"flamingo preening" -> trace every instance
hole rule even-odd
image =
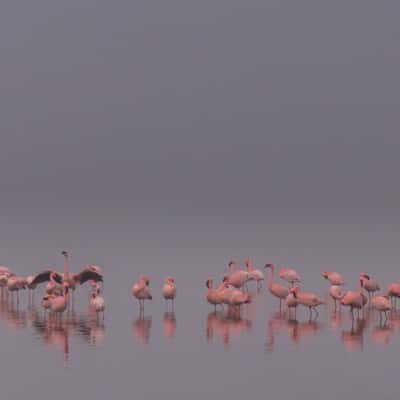
[[[263,279],[264,281],[264,276],[263,272],[259,270],[254,268],[252,260],[249,257],[246,261],[246,265],[248,274],[248,281],[256,281],[257,285],[257,290],[261,289],[262,284]]]
[[[329,281],[331,285],[337,286],[341,286],[345,284],[344,280],[340,274],[334,271],[330,271],[326,272],[326,271],[322,273],[322,275],[325,279]]]
[[[176,284],[174,280],[171,276],[168,276],[163,287],[162,292],[164,298],[166,302],[166,306],[168,307],[168,301],[169,299],[172,303],[172,310],[174,306],[174,300],[176,296],[177,289],[176,288]]]
[[[301,282],[300,276],[298,274],[295,270],[290,268],[288,268],[280,270],[279,275],[280,278],[286,281],[291,284],[292,288],[294,284]]]
[[[324,303],[318,296],[313,293],[306,292],[302,292],[300,288],[300,287],[297,286],[290,289],[291,294],[292,293],[298,304],[308,308],[309,309],[310,317],[310,321],[312,317],[312,311],[314,310],[316,314],[316,318],[319,314],[317,308],[320,305]]]
[[[241,270],[238,269],[236,260],[233,260],[228,264],[230,268],[230,273],[228,276],[228,283],[233,286],[237,288],[241,288],[245,285],[249,278],[249,274],[247,271]]]
[[[152,297],[149,286],[150,282],[149,278],[142,276],[144,277],[140,277],[138,281],[133,285],[132,289],[132,293],[135,298],[139,301],[139,306],[141,314],[144,310],[144,301],[147,300],[152,300]]]

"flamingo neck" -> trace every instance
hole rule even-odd
[[[268,284],[269,288],[271,288],[273,284],[274,272],[274,265],[271,265],[270,267],[271,271],[269,275]]]
[[[65,254],[64,257],[64,279],[67,280],[69,279],[69,261],[68,254]]]

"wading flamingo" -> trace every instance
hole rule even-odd
[[[340,274],[336,272],[332,271],[327,271],[329,272],[323,272],[322,275],[325,279],[329,281],[331,285],[337,286],[341,286],[345,284],[344,280]]]
[[[68,287],[67,283],[63,283],[63,295],[61,296],[50,296],[49,300],[50,302],[50,310],[56,314],[60,319],[62,314],[66,309],[68,305]]]
[[[358,292],[354,291],[348,291],[343,297],[341,301],[341,304],[350,308],[352,319],[354,319],[354,312],[353,314],[354,309],[361,310],[365,304],[367,300],[366,296],[363,292],[363,279],[360,279],[360,289]]]
[[[274,283],[273,281],[274,277],[275,267],[273,264],[266,264],[264,268],[270,268],[271,271],[269,275],[268,282],[268,288],[271,294],[276,297],[279,298],[279,303],[280,311],[282,304],[282,300],[286,299],[289,293],[289,288],[286,287],[282,285]]]
[[[380,287],[378,283],[375,279],[372,279],[369,275],[365,273],[361,273],[359,278],[363,280],[363,285],[364,289],[368,292],[368,297],[371,298],[371,295],[375,294],[373,293],[380,290]]]
[[[261,289],[262,284],[263,279],[264,281],[264,276],[263,272],[258,269],[254,268],[252,260],[249,257],[246,261],[246,265],[248,274],[248,279],[249,281],[253,280],[256,281],[257,285],[257,290]]]
[[[98,318],[99,312],[100,314],[101,311],[103,320],[104,320],[105,302],[105,301],[102,295],[101,296],[100,286],[98,283],[96,289],[97,290],[92,293],[91,294],[91,298],[89,302],[89,307],[96,312]]]
[[[213,286],[213,280],[209,278],[206,282],[207,291],[206,296],[207,301],[212,305],[214,305],[214,309],[216,313],[216,306],[220,304],[222,308],[223,306],[222,304],[223,300],[221,294],[222,287],[217,288],[219,289],[214,289]]]
[[[334,300],[335,307],[335,311],[337,307],[337,301],[339,301],[339,305],[343,297],[344,297],[345,293],[346,292],[342,291],[341,287],[337,285],[331,285],[329,292],[330,297]]]
[[[230,268],[230,273],[228,277],[228,283],[237,288],[240,288],[245,285],[248,280],[250,274],[246,271],[237,269],[237,264],[236,260],[233,260],[228,264]]]
[[[280,270],[279,275],[280,278],[290,283],[293,288],[293,284],[301,282],[300,276],[298,274],[294,269],[287,268],[285,269]]]
[[[389,296],[385,295],[378,295],[380,296],[376,296],[372,297],[371,302],[371,307],[376,310],[379,311],[380,321],[381,323],[382,321],[382,313],[384,313],[385,317],[385,323],[387,320],[387,312],[392,310],[392,304],[391,304]]]
[[[168,300],[171,300],[172,306],[172,310],[174,306],[174,300],[176,296],[176,284],[174,280],[171,276],[168,276],[163,287],[162,292],[164,298],[166,302],[166,306],[168,307]]]
[[[397,298],[399,298],[400,296],[400,283],[391,283],[388,288],[387,293],[387,294],[391,299],[391,301],[396,309],[397,306]]]
[[[152,300],[152,297],[149,286],[150,282],[149,278],[145,277],[140,277],[138,281],[133,285],[132,289],[132,293],[135,298],[139,301],[140,311],[141,312],[145,311],[144,310],[144,301],[147,300]]]
[[[301,291],[300,287],[297,286],[290,289],[291,292],[294,296],[298,303],[299,304],[309,308],[310,316],[310,321],[312,317],[312,311],[314,310],[316,314],[316,318],[319,314],[317,308],[319,305],[323,304],[323,301],[316,295],[314,293],[304,292]]]

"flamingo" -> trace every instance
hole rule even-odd
[[[301,287],[296,286],[290,289],[290,290],[299,304],[309,308],[310,316],[310,321],[312,317],[312,311],[313,309],[316,313],[316,318],[319,314],[318,313],[317,307],[322,304],[324,303],[318,296],[313,293],[306,292],[302,292],[300,288]]]
[[[296,315],[297,307],[299,303],[297,298],[296,298],[294,293],[290,292],[286,298],[286,304],[288,308],[289,316],[289,320],[290,318],[290,311],[293,307],[294,311],[294,316],[296,321]]]
[[[340,274],[336,272],[332,271],[327,271],[329,272],[324,272],[323,271],[322,276],[332,284],[330,285],[339,286],[343,285],[345,284],[344,280]]]
[[[144,277],[140,277],[138,281],[133,285],[132,289],[132,293],[135,298],[139,301],[140,311],[143,312],[144,310],[144,301],[147,300],[152,300],[152,296],[149,287],[150,282],[149,278],[142,276]]]
[[[371,295],[375,294],[373,293],[380,290],[380,287],[377,281],[371,278],[368,274],[364,273],[361,273],[360,275],[360,279],[362,279],[364,288],[368,293],[368,297],[371,298]]]
[[[387,312],[392,310],[392,304],[391,304],[389,296],[385,295],[378,295],[380,296],[376,296],[372,297],[371,302],[371,307],[376,310],[379,311],[380,319],[380,323],[382,320],[382,313],[386,314],[385,315],[385,321],[387,321]]]
[[[167,308],[168,306],[168,300],[171,300],[172,304],[172,310],[174,305],[174,300],[176,296],[176,285],[174,279],[170,276],[168,276],[163,287],[162,292],[164,298],[166,302]]]
[[[300,276],[298,274],[294,269],[287,268],[285,269],[280,270],[279,275],[280,278],[290,283],[293,288],[293,284],[301,282]]]
[[[230,268],[230,273],[228,277],[228,283],[237,288],[240,288],[245,285],[248,280],[250,274],[246,271],[237,269],[237,263],[234,259],[228,264]]]
[[[104,320],[105,301],[102,295],[101,294],[100,287],[97,283],[96,291],[91,294],[91,298],[89,303],[89,307],[96,312],[97,316],[101,311],[103,320]]]
[[[25,291],[26,287],[26,282],[25,278],[13,275],[8,278],[7,283],[7,287],[8,291],[12,293],[15,292],[17,293],[17,301],[19,304],[19,290],[24,289]]]
[[[342,291],[340,286],[336,285],[331,285],[330,289],[329,290],[329,294],[334,301],[335,307],[335,311],[337,307],[337,302],[338,300],[341,301],[345,294],[346,293]]]
[[[354,319],[354,315],[353,312],[355,308],[358,310],[362,309],[364,305],[365,305],[367,300],[365,294],[363,293],[364,287],[364,283],[363,279],[360,279],[360,289],[358,292],[354,291],[349,291],[342,297],[341,302],[342,305],[349,307],[352,315],[352,319]]]
[[[61,318],[62,313],[65,311],[68,305],[68,285],[67,283],[63,283],[63,292],[62,296],[51,296],[49,297],[50,305],[50,310],[55,313]]]
[[[206,282],[207,291],[206,296],[207,301],[211,304],[214,305],[214,309],[216,313],[216,308],[217,304],[222,306],[222,300],[221,293],[222,287],[215,289],[213,287],[213,280],[209,278]]]
[[[252,261],[249,257],[246,261],[246,265],[248,274],[248,280],[255,280],[257,284],[257,289],[258,291],[261,287],[263,279],[264,281],[264,276],[263,272],[259,270],[254,268]]]
[[[275,267],[273,264],[266,264],[264,268],[270,268],[271,270],[268,280],[268,287],[271,294],[278,298],[279,298],[279,302],[280,308],[281,309],[282,300],[287,298],[287,297],[289,293],[289,289],[283,285],[277,284],[273,282]]]
[[[394,306],[396,309],[397,305],[397,298],[399,298],[400,296],[400,283],[391,283],[388,288],[387,293],[387,294],[391,299],[392,302],[394,302]]]

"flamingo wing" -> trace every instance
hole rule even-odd
[[[33,278],[31,285],[39,284],[41,283],[50,281],[50,275],[54,272],[54,279],[57,283],[61,284],[63,279],[62,280],[62,276],[60,274],[51,270],[46,270],[41,272],[35,276]]]
[[[88,281],[88,280],[92,280],[96,282],[103,282],[103,277],[97,272],[93,270],[89,269],[84,269],[79,273],[75,275],[74,276],[74,280],[75,282],[80,284],[81,285]]]

